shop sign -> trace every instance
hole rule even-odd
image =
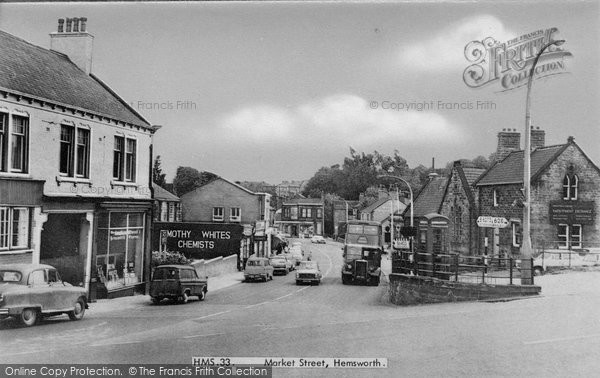
[[[578,201],[574,202],[570,201],[558,201],[556,202],[551,202],[549,207],[550,223],[553,224],[595,224],[595,202],[591,201]]]
[[[243,227],[243,235],[248,237],[252,235],[253,229],[252,225],[248,224],[244,224]]]
[[[240,243],[242,239],[243,229],[243,225],[234,224],[196,223],[186,222],[155,222],[153,236],[153,250],[164,250],[182,252],[186,257],[196,259],[210,259],[222,256],[223,257],[238,253],[240,249]]]
[[[509,224],[508,220],[506,218],[500,217],[485,216],[482,216],[478,217],[477,222],[478,227],[485,228],[504,228],[508,226]]]
[[[126,238],[130,240],[139,239],[142,230],[140,229],[111,229],[109,232],[109,237],[110,241],[125,240]]]

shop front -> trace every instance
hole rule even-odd
[[[137,292],[144,293],[146,285],[149,279],[149,270],[151,255],[149,245],[149,235],[150,204],[127,204],[117,205],[108,203],[101,204],[96,216],[96,224],[95,243],[93,263],[93,281],[97,298],[112,298],[131,295]]]

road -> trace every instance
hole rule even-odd
[[[190,363],[193,356],[268,357],[359,357],[388,358],[388,367],[381,369],[322,369],[276,368],[275,377],[332,376],[339,377],[400,376],[593,376],[600,366],[600,297],[598,293],[600,276],[598,272],[564,274],[580,281],[581,290],[550,290],[539,298],[491,303],[486,302],[396,307],[387,301],[386,280],[378,287],[342,285],[340,277],[341,259],[340,244],[329,241],[327,245],[312,245],[305,240],[305,249],[311,248],[313,260],[318,261],[325,276],[320,286],[296,286],[293,273],[286,276],[277,276],[270,282],[242,283],[210,293],[204,302],[192,300],[184,305],[166,303],[156,306],[145,300],[136,305],[95,313],[93,303],[81,322],[70,322],[66,316],[48,319],[33,328],[18,328],[11,319],[0,322],[0,363]],[[556,287],[556,277],[545,276],[537,282],[543,286]]]

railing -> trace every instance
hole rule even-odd
[[[466,256],[455,253],[441,254],[417,252],[413,255],[408,251],[394,251],[392,255],[392,273],[433,277],[451,281],[484,284],[505,284],[509,285],[520,284],[521,271],[518,267],[521,260],[510,257],[506,258],[478,256]],[[532,284],[533,282],[533,272],[532,270]]]

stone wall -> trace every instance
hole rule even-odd
[[[222,257],[218,257],[214,259],[208,260],[198,260],[193,262],[192,265],[194,266],[200,277],[212,277],[219,276],[223,274],[234,273],[238,271],[237,266],[237,255],[232,255],[224,258]]]
[[[454,282],[429,277],[413,276],[393,273],[389,275],[389,293],[390,301],[397,305],[412,305],[430,303],[487,300],[512,298],[516,297],[538,295],[542,289],[538,286],[530,285],[495,285]]]

